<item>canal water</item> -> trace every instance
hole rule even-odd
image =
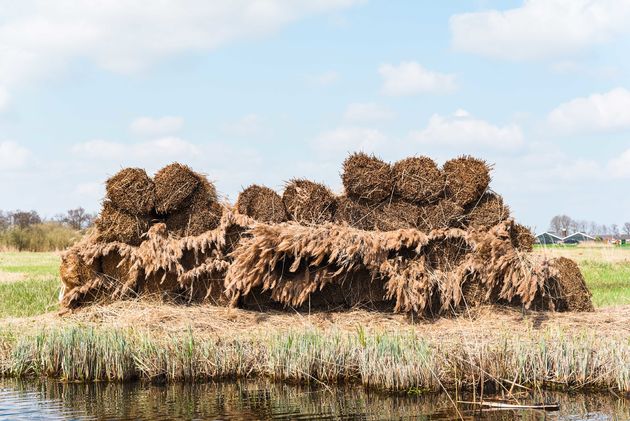
[[[452,403],[456,399],[445,394],[418,395],[410,394],[388,394],[367,392],[360,387],[310,387],[285,385],[269,382],[242,382],[162,385],[144,384],[66,384],[48,380],[44,381],[0,379],[0,420],[89,420],[96,419],[119,420],[188,420],[192,419],[245,420],[355,420],[417,419],[422,420],[562,420],[578,421],[630,420],[630,402],[607,394],[584,394],[538,393],[517,396],[521,403],[560,403],[559,411],[547,412],[536,410],[485,410],[480,413],[470,405]],[[471,400],[472,395],[461,399]]]

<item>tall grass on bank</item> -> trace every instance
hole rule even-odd
[[[0,232],[0,250],[10,250],[40,252],[47,251],[56,251],[65,249],[75,243],[82,236],[81,232],[55,222],[47,222],[22,228],[16,226]]]
[[[157,338],[132,330],[97,330],[86,327],[74,326],[40,331],[24,337],[17,332],[0,331],[0,374],[4,376],[48,376],[67,381],[121,381],[134,379],[168,381],[196,381],[225,378],[265,377],[277,380],[305,383],[314,382],[320,383],[355,382],[378,389],[439,391],[444,388],[460,390],[475,389],[484,384],[487,389],[503,390],[523,387],[577,389],[613,389],[619,391],[630,391],[630,343],[627,338],[583,336],[568,336],[557,330],[548,330],[543,332],[501,333],[493,339],[467,343],[460,341],[432,343],[413,334],[346,332],[312,330],[256,336],[237,337],[227,340],[199,339],[191,332],[182,335]]]

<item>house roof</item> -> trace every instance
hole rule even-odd
[[[595,240],[595,237],[594,237],[582,232],[577,232],[563,238],[563,240],[570,239],[568,238],[579,236],[588,238],[592,240]]]
[[[540,237],[546,235],[548,235],[555,238],[559,240],[560,240],[564,239],[553,233],[549,232],[542,232],[544,233],[537,234],[536,237]]]

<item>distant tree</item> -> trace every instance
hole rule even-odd
[[[625,222],[623,226],[623,230],[626,235],[630,235],[630,222]]]
[[[9,215],[4,212],[0,210],[0,231],[4,231],[11,225],[11,221]]]
[[[85,209],[81,207],[69,210],[68,210],[63,222],[67,224],[71,228],[76,230],[80,230],[87,227],[91,225],[94,218],[93,214],[86,213]]]
[[[611,234],[616,238],[620,236],[620,233],[619,228],[617,224],[612,224],[610,230]]]
[[[565,215],[557,215],[552,218],[550,225],[550,231],[554,232],[560,235],[567,235],[571,234],[573,230],[575,230],[576,223],[569,216]]]
[[[42,222],[41,218],[35,210],[29,211],[31,212],[18,210],[12,213],[11,212],[12,225],[17,226],[21,228],[26,228],[32,225],[38,224]]]

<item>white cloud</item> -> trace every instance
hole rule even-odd
[[[627,149],[616,158],[610,160],[607,167],[608,171],[612,177],[619,178],[630,178],[630,149]]]
[[[419,131],[412,132],[411,139],[423,144],[431,144],[457,148],[464,147],[499,149],[514,149],[523,144],[523,134],[519,126],[513,124],[504,126],[496,126],[486,121],[474,118],[467,111],[459,109],[451,116],[443,116],[435,114],[430,117],[427,127]]]
[[[520,7],[503,11],[493,10],[455,15],[450,18],[450,25],[454,47],[459,50],[492,57],[520,60],[561,57],[571,56],[587,47],[607,42],[622,32],[627,32],[630,27],[627,23],[630,18],[630,3],[626,0],[525,0]]]
[[[184,122],[183,118],[174,116],[165,116],[159,118],[141,117],[134,120],[131,124],[130,128],[135,133],[143,135],[163,135],[176,132],[182,128]]]
[[[227,124],[222,129],[227,133],[232,135],[244,137],[251,136],[255,136],[260,134],[265,130],[264,124],[262,118],[258,115],[253,113],[244,116],[235,122]]]
[[[336,154],[357,151],[373,152],[386,141],[386,136],[377,129],[354,127],[338,127],[340,128],[325,132],[318,136],[312,143],[312,147],[318,152],[324,154]]]
[[[373,103],[353,103],[349,104],[344,114],[344,120],[352,122],[370,122],[390,120],[395,115],[392,111],[386,107]]]
[[[7,107],[8,104],[10,100],[10,96],[8,92],[5,87],[0,85],[0,112],[4,111]]]
[[[144,142],[129,144],[98,139],[76,144],[71,148],[74,154],[83,158],[101,160],[113,160],[123,162],[127,165],[140,165],[153,166],[152,160],[161,160],[172,161],[180,159],[188,159],[199,154],[199,150],[197,146],[185,140],[175,137],[166,137]]]
[[[324,86],[328,86],[333,84],[339,81],[340,77],[337,71],[327,71],[318,75],[314,75],[309,77],[310,82],[317,85]]]
[[[26,164],[31,154],[31,152],[26,148],[13,141],[2,141],[0,144],[0,170],[12,170],[21,168]]]
[[[0,25],[0,80],[9,88],[17,84],[26,83],[62,70],[73,60],[87,60],[105,69],[121,73],[136,72],[155,62],[177,54],[208,51],[239,39],[255,39],[278,30],[285,25],[306,16],[334,11],[353,5],[357,0],[247,0],[223,1],[188,0],[137,1],[115,0],[96,2],[89,0],[21,0],[17,2],[5,2],[0,6],[2,17]]]
[[[574,132],[583,130],[596,131],[602,131],[626,128],[630,127],[630,91],[623,88],[617,88],[602,94],[593,94],[588,97],[577,98],[560,105],[550,112],[548,116],[548,122],[555,129],[567,132]]]
[[[444,74],[428,70],[418,63],[410,61],[411,62],[402,62],[398,65],[384,64],[379,67],[378,72],[383,78],[382,92],[387,95],[395,96],[412,95],[426,93],[448,93],[452,92],[456,89],[455,76],[451,74]]]

